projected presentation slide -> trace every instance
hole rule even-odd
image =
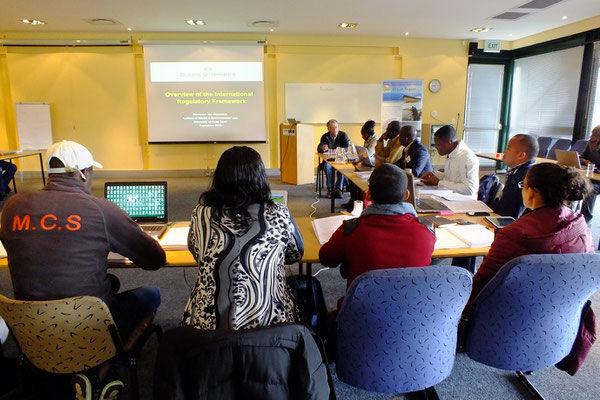
[[[172,142],[266,142],[264,100],[263,63],[263,47],[256,45],[205,45],[186,45],[159,44],[155,45],[144,45],[149,143]]]

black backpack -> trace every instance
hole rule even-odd
[[[327,309],[322,290],[319,280],[312,276],[308,275],[295,275],[287,277],[287,282],[290,287],[293,296],[297,307],[300,321],[313,329],[314,332],[325,341],[327,339],[329,331],[329,319]]]

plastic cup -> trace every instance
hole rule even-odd
[[[587,164],[586,171],[586,176],[592,176],[594,173],[595,168],[595,164],[591,163],[589,164]]]

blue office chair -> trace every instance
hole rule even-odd
[[[426,267],[375,270],[362,274],[351,283],[337,318],[338,356],[336,368],[339,379],[353,386],[374,392],[397,393],[423,391],[428,395],[436,396],[433,386],[448,377],[454,364],[457,338],[457,328],[462,311],[470,294],[472,286],[471,275],[463,268],[452,266],[430,266]]]
[[[575,151],[580,154],[584,151],[587,146],[589,140],[587,139],[579,139],[572,145],[570,150],[573,151]]]
[[[569,139],[558,139],[552,146],[549,151],[548,154],[547,158],[554,160],[556,160],[556,151],[557,149],[564,150],[569,150],[571,147],[571,140]]]
[[[473,301],[474,308],[469,318],[465,347],[467,355],[474,360],[499,369],[517,371],[517,375],[538,398],[543,398],[520,371],[533,371],[555,365],[571,351],[580,323],[582,309],[587,300],[600,288],[600,254],[547,254],[521,256],[506,263]]]
[[[553,138],[549,137],[541,136],[537,138],[539,148],[537,157],[547,158],[548,151],[553,141]]]

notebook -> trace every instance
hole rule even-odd
[[[556,158],[559,165],[565,166],[569,166],[577,168],[581,168],[579,156],[576,151],[572,151],[562,150],[556,149]]]
[[[420,198],[416,199],[416,189],[413,175],[410,173],[406,173],[407,177],[407,188],[409,191],[409,197],[406,201],[412,204],[417,212],[426,213],[435,213],[441,211],[449,211],[450,209],[445,205],[439,201],[432,198],[426,198],[428,199]]]
[[[163,234],[167,227],[167,182],[161,181],[152,181],[150,182],[106,182],[104,189],[105,198],[113,202],[122,209],[135,221],[136,221],[145,232],[154,237],[159,237]]]

